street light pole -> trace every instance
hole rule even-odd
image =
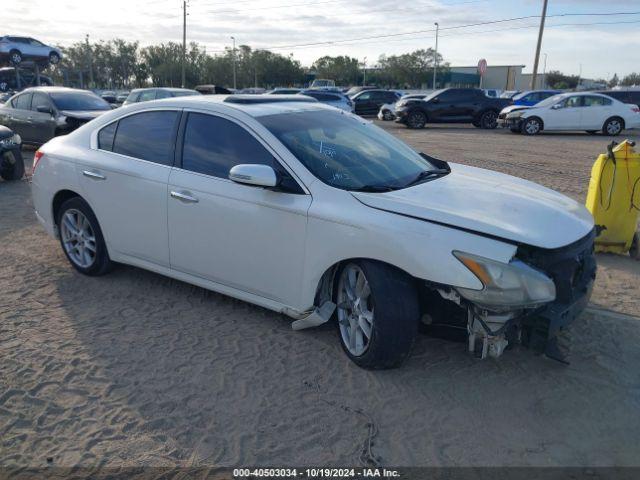
[[[544,28],[545,21],[546,17],[547,6],[548,0],[543,0],[543,7],[540,24],[535,56],[534,63],[532,78],[531,83],[531,90],[536,90],[536,84],[539,60],[542,39]]]
[[[183,37],[182,54],[181,77],[181,87],[184,88],[185,86],[185,71],[186,65],[185,67],[186,59],[186,28],[187,6],[187,1],[183,0]]]
[[[436,31],[435,44],[434,61],[433,82],[433,88],[435,91],[436,87],[436,78],[438,62],[438,43],[439,23],[435,21]]]
[[[237,89],[236,80],[236,56],[235,37],[233,36],[229,37],[232,39],[233,43],[232,57],[233,65],[233,86],[234,90]]]
[[[365,55],[363,63],[363,86],[367,85],[366,84],[366,64],[367,58]]]

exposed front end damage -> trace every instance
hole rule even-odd
[[[438,326],[452,326],[466,329],[469,351],[481,358],[500,356],[509,345],[520,344],[532,348],[556,360],[566,362],[566,354],[558,347],[557,335],[583,311],[590,298],[596,272],[594,249],[595,230],[575,243],[558,249],[545,249],[527,246],[519,246],[514,260],[532,268],[551,279],[555,288],[554,300],[542,303],[519,306],[515,304],[490,306],[478,301],[469,300],[469,293],[446,286],[426,285],[422,295],[423,311],[427,312],[423,317],[423,326],[428,330]],[[481,299],[479,292],[474,298]]]

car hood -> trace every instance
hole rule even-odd
[[[408,188],[390,192],[380,193],[351,192],[357,200],[370,207],[488,235],[514,242],[549,249],[563,247],[587,235],[593,228],[594,224],[592,216],[585,207],[571,199],[554,191],[528,181],[496,172],[458,164],[450,164],[452,171],[446,176]]]
[[[83,111],[74,111],[64,110],[60,113],[68,117],[75,118],[81,120],[86,120],[88,121],[98,117],[107,112],[112,110],[105,110]]]
[[[520,105],[510,105],[502,109],[500,113],[505,115],[514,111],[532,108],[530,106]]]

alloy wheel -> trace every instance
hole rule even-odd
[[[82,268],[88,268],[95,262],[96,256],[96,241],[94,232],[89,221],[83,213],[75,209],[69,209],[64,213],[60,224],[62,241],[65,251],[70,259],[78,266]]]
[[[424,115],[418,112],[417,112],[409,114],[408,123],[412,128],[416,128],[416,129],[424,127],[425,121],[424,119]]]
[[[496,127],[497,125],[497,121],[498,115],[494,112],[486,112],[482,117],[482,127],[486,129],[492,129]]]
[[[526,133],[530,135],[534,135],[538,133],[540,129],[540,126],[538,121],[534,119],[531,119],[526,122],[524,126]]]
[[[337,296],[337,313],[340,332],[344,345],[352,355],[358,357],[363,355],[368,349],[373,332],[374,314],[371,292],[368,280],[360,267],[355,264],[349,264],[343,270],[339,280]]]
[[[609,135],[615,135],[619,134],[622,129],[622,126],[619,120],[615,119],[613,119],[608,122],[606,126],[606,130]]]

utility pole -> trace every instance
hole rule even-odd
[[[366,66],[367,58],[365,55],[363,62],[363,86],[366,86]]]
[[[438,62],[438,43],[439,23],[435,21],[436,31],[435,44],[434,61],[433,82],[433,88],[435,91],[436,87],[436,78]]]
[[[235,91],[237,89],[236,78],[236,53],[235,38],[236,37],[232,36],[230,38],[232,39],[233,43],[232,57],[233,63],[233,87]]]
[[[89,41],[89,34],[86,34],[85,41],[86,39],[87,54],[88,62],[89,78],[89,82],[88,87],[90,88],[94,87],[93,69],[92,66],[92,52]]]
[[[547,53],[544,53],[543,73],[542,88],[547,88],[546,81],[546,71],[547,57]]]
[[[186,28],[187,6],[187,1],[183,0],[183,37],[182,54],[181,77],[181,87],[185,89],[185,83],[186,83],[185,79],[186,57]]]
[[[543,34],[547,8],[548,0],[543,0],[543,7],[540,24],[535,56],[534,63],[532,78],[531,83],[531,90],[536,90],[536,80],[538,69],[539,60],[541,45]]]

